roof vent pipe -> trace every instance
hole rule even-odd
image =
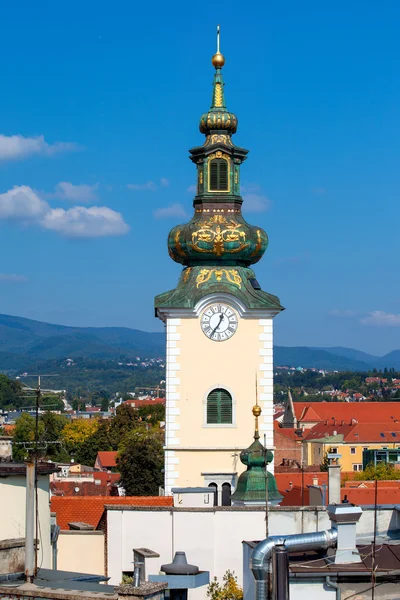
[[[337,541],[337,528],[333,528],[324,531],[305,534],[299,534],[284,536],[271,536],[260,542],[253,550],[250,561],[250,567],[256,581],[256,600],[266,600],[268,588],[268,580],[270,576],[270,561],[273,549],[277,545],[284,545],[290,551],[325,550],[336,545]]]

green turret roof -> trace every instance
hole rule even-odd
[[[239,477],[237,486],[232,498],[233,504],[265,504],[266,500],[266,481],[268,481],[268,504],[278,504],[282,499],[282,495],[278,492],[275,479],[272,473],[268,472],[267,465],[274,459],[271,450],[265,448],[259,441],[258,418],[261,413],[261,408],[256,404],[253,408],[253,412],[256,422],[254,437],[254,442],[246,449],[241,452],[240,457],[241,462],[248,468]]]

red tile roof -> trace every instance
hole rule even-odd
[[[302,506],[302,495],[304,498],[304,505],[308,505],[309,499],[308,485],[312,485],[314,478],[318,480],[318,485],[327,484],[328,482],[328,472],[309,473],[305,472],[303,474],[301,472],[283,473],[275,473],[275,475],[278,491],[284,496],[283,501],[279,504],[282,506]],[[302,486],[303,488],[303,495],[302,492]]]
[[[348,422],[353,418],[360,423],[374,423],[378,413],[380,422],[392,422],[396,419],[400,419],[400,404],[397,402],[356,402],[352,403],[342,402],[293,402],[297,420],[301,420],[303,413],[306,417],[306,420],[310,421],[309,415],[315,413],[320,421],[327,420],[332,420],[332,417],[338,421],[344,420]],[[312,413],[304,412],[308,408],[312,408]]]
[[[73,522],[81,522],[90,524],[97,528],[104,511],[104,506],[109,504],[139,506],[173,506],[173,498],[168,496],[153,496],[111,497],[96,497],[92,496],[84,497],[75,497],[52,497],[51,502],[51,511],[56,513],[57,523],[63,531],[69,529],[68,523]]]
[[[343,435],[343,442],[348,443],[391,443],[400,444],[400,422],[366,423],[345,424],[328,422],[327,425],[324,420],[305,432],[304,439],[309,440],[321,439],[332,436],[339,435]]]
[[[375,501],[375,492],[374,488],[341,488],[341,497],[343,502],[345,494],[350,502],[359,505],[374,505]],[[377,503],[380,504],[399,504],[400,500],[400,487],[396,488],[391,486],[385,487],[380,487],[378,484]],[[385,482],[377,482],[380,483],[387,483]]]
[[[110,496],[113,492],[113,486],[120,480],[120,473],[94,472],[93,475],[93,479],[80,478],[73,481],[64,481],[58,479],[50,483],[50,487],[52,495],[57,496]]]
[[[116,462],[117,454],[119,454],[115,451],[101,451],[97,453],[97,458],[100,462],[102,467],[105,468],[112,468],[116,467]]]

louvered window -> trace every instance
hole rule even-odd
[[[228,163],[226,159],[216,158],[211,160],[209,165],[210,171],[210,187],[209,191],[228,191]]]
[[[207,424],[232,424],[232,396],[225,390],[220,388],[212,391],[207,398]]]

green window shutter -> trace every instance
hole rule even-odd
[[[210,174],[210,187],[209,191],[228,191],[228,162],[224,159],[216,158],[211,160],[209,164]]]
[[[232,424],[232,397],[225,389],[215,389],[207,396],[207,424]]]
[[[227,191],[228,189],[228,164],[226,160],[222,159],[220,159],[219,166],[219,188],[217,188],[221,191]]]

